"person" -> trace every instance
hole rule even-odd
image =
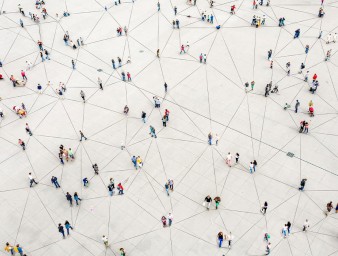
[[[60,188],[60,186],[58,182],[57,177],[53,176],[52,175],[51,181],[53,185],[54,183],[55,187],[56,188]]]
[[[163,225],[163,227],[166,227],[167,223],[166,225],[167,220],[165,216],[162,216],[161,221]]]
[[[266,247],[266,254],[264,255],[269,255],[270,253],[270,247],[271,243],[269,242]]]
[[[297,29],[296,32],[295,30],[294,39],[298,38],[300,35],[300,29]]]
[[[14,247],[7,242],[5,248],[3,249],[7,252],[11,253],[11,255],[15,255],[14,248]]]
[[[101,90],[103,90],[102,80],[99,76],[98,78],[98,83]]]
[[[129,107],[126,105],[125,104],[124,110],[124,114],[126,114],[127,115],[129,111]]]
[[[173,217],[172,213],[169,213],[167,217],[167,218],[169,222],[169,228],[171,226],[173,221]]]
[[[103,244],[104,242],[105,247],[108,247],[108,237],[104,235],[102,237]]]
[[[66,220],[64,226],[65,224],[65,227],[67,231],[67,235],[71,235],[70,234],[69,230],[72,229],[73,231],[73,228],[70,224],[68,220]]]
[[[163,128],[164,127],[166,127],[167,119],[165,115],[162,117]]]
[[[235,156],[236,164],[238,164],[240,154],[239,156],[239,152],[238,154],[237,152]]]
[[[218,145],[219,138],[217,133],[216,132],[215,139],[215,143],[217,147]]]
[[[23,141],[20,139],[19,138],[18,143],[22,148],[24,151],[26,149],[24,141]]]
[[[204,205],[206,205],[208,211],[210,208],[211,203],[212,201],[212,197],[211,199],[210,195],[209,195],[205,197],[204,201]]]
[[[158,58],[160,58],[160,54],[159,56],[160,53],[160,50],[158,49],[157,48],[157,53],[156,54]]]
[[[287,236],[287,225],[285,224],[282,230],[283,239],[284,238],[288,237]]]
[[[71,60],[73,70],[75,70],[76,66],[75,68],[75,63],[73,59],[72,62]]]
[[[94,172],[97,176],[99,173],[99,169],[97,163],[94,163],[92,166],[93,170],[94,168]]]
[[[137,166],[141,169],[143,165],[143,164],[142,160],[140,156],[139,155],[136,159]]]
[[[58,225],[58,230],[62,235],[64,239],[65,237],[64,228],[60,222]]]
[[[120,256],[126,256],[126,254],[124,248],[120,248]]]
[[[167,109],[165,109],[164,116],[166,117],[167,121],[169,121],[169,117],[170,111]]]
[[[222,232],[220,231],[217,236],[218,236],[218,237],[219,245],[218,243],[219,248],[221,248],[223,241],[224,237]]]
[[[168,197],[169,195],[169,182],[166,182],[165,185],[165,189],[167,193]]]
[[[262,211],[263,215],[265,215],[268,207],[268,203],[269,202],[265,201],[263,207],[261,209],[261,213]]]
[[[268,243],[270,238],[270,235],[267,233],[265,233],[264,236],[264,241]]]
[[[167,88],[168,86],[166,82],[164,84],[165,93],[167,93]]]
[[[156,132],[154,127],[150,125],[150,133],[148,133],[152,136],[151,137],[157,138]]]
[[[83,181],[84,188],[85,186],[86,188],[89,184],[88,178],[86,177],[85,178],[84,177],[82,181]]]
[[[329,203],[327,203],[325,215],[326,215],[327,217],[333,208],[333,204],[331,200]]]
[[[18,244],[14,247],[14,251],[20,254],[20,256],[23,256],[23,251],[22,247]]]
[[[79,131],[80,135],[80,140],[81,142],[83,137],[86,141],[87,140],[87,136],[86,138],[81,130]]]
[[[68,202],[69,200],[70,206],[72,206],[73,201],[72,197],[69,193],[68,191],[66,194],[66,198]]]
[[[76,191],[74,194],[74,199],[76,203],[76,205],[79,205],[78,201],[82,201],[81,197],[80,199],[77,193]]]
[[[212,145],[212,136],[211,131],[208,135],[208,144],[211,145]]]
[[[25,129],[27,133],[31,136],[33,135],[31,130],[27,122],[26,125]]]
[[[309,227],[309,225],[310,227],[309,222],[307,218],[303,225],[303,232],[307,231],[307,230]]]
[[[299,190],[302,191],[303,191],[306,184],[307,179],[305,178],[301,180]]]
[[[226,240],[228,240],[228,248],[231,249],[231,246],[233,238],[232,232],[229,232],[229,235],[226,235]]]
[[[118,193],[119,195],[123,195],[124,193],[124,189],[121,183],[119,183],[117,187],[117,188],[119,192]]]
[[[253,162],[250,162],[249,169],[249,170],[252,175],[254,166]]]
[[[289,220],[286,225],[287,227],[287,231],[289,236],[291,233],[291,223]]]
[[[174,191],[174,181],[171,179],[168,180],[170,190],[173,191]]]
[[[32,175],[31,171],[28,176],[30,181],[30,187],[32,187],[33,183],[38,184],[38,182],[36,182]]]
[[[85,94],[82,89],[80,92],[81,99],[82,97],[84,104],[85,102]]]
[[[338,212],[338,202],[335,209],[336,211],[337,214]]]
[[[143,110],[141,116],[143,122],[146,123],[146,114]]]
[[[254,160],[253,163],[253,167],[254,173],[256,170],[257,165],[258,165],[256,160]]]
[[[228,154],[226,158],[226,163],[230,168],[231,166],[232,156],[230,152],[228,152]]]
[[[296,101],[295,108],[295,113],[298,113],[298,109],[300,105],[300,103],[297,99]]]
[[[221,201],[221,198],[218,196],[214,198],[215,203],[216,205],[216,209],[218,209],[218,207]]]

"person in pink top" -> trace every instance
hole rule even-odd
[[[21,71],[21,75],[23,80],[27,80],[27,78],[25,73],[22,69]]]

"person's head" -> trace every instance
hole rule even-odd
[[[60,228],[61,224],[61,223],[59,223],[58,225]]]
[[[31,175],[31,172],[28,174]]]

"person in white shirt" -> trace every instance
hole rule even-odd
[[[226,159],[226,163],[230,168],[231,166],[232,156],[230,152],[229,152]]]
[[[33,183],[38,184],[38,181],[37,183],[30,172],[28,176],[29,177],[30,183],[30,187],[32,187]]]
[[[105,246],[108,247],[108,237],[104,235],[102,236],[102,240]]]
[[[307,231],[307,230],[309,227],[309,225],[310,227],[309,222],[307,218],[303,225],[303,232]]]
[[[173,216],[172,213],[169,213],[167,217],[167,218],[169,221],[169,228],[171,225],[173,220]]]

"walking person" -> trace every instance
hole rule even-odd
[[[172,213],[169,213],[167,217],[167,218],[169,222],[169,228],[171,226],[173,221],[173,217]]]
[[[58,225],[58,230],[62,235],[63,238],[65,238],[64,228],[60,222]]]
[[[169,182],[166,182],[165,185],[165,189],[167,193],[168,197],[169,195]]]
[[[72,69],[75,70],[76,69],[75,65],[75,61],[73,60],[71,61],[72,67]]]
[[[141,116],[143,122],[146,123],[146,114],[143,110]]]
[[[289,236],[291,233],[291,223],[289,220],[286,225],[287,227],[287,231]]]
[[[74,196],[74,200],[75,200],[77,206],[80,204],[78,202],[83,200],[78,196],[77,192],[75,192],[73,196]]]
[[[27,122],[26,124],[26,128],[25,126],[26,133],[28,133],[31,137],[33,135],[31,130]]]
[[[307,230],[310,226],[308,219],[307,218],[303,225],[303,232],[306,232]]]
[[[232,249],[231,248],[233,237],[232,232],[229,232],[228,236],[227,234],[226,236],[226,240],[228,240],[228,249]]]
[[[86,141],[87,139],[87,138],[80,129],[79,134],[80,132],[80,140],[81,142],[83,137]]]
[[[99,169],[97,163],[94,163],[92,166],[93,170],[94,168],[94,172],[97,176],[99,173]]]
[[[73,201],[72,197],[69,193],[68,191],[66,194],[66,198],[68,202],[69,201],[70,206],[72,206]]]
[[[268,207],[268,202],[266,201],[265,200],[264,204],[261,209],[262,214],[265,215]]]
[[[38,184],[38,182],[36,182],[32,175],[31,171],[28,175],[30,182],[30,187],[34,186],[33,185],[33,183],[36,184]]]
[[[14,251],[20,254],[20,256],[24,256],[22,247],[18,244],[14,247]]]
[[[50,60],[49,53],[46,48],[45,50],[44,48],[44,52],[46,56],[46,60]]]
[[[165,93],[167,93],[167,88],[168,86],[166,82],[165,81],[164,86]]]
[[[235,157],[236,163],[237,165],[239,161],[239,155],[240,157],[239,153],[236,153]]]
[[[306,184],[307,179],[305,178],[301,180],[299,190],[302,191],[303,191]]]
[[[211,131],[208,135],[208,144],[211,145],[212,145],[212,136]]]
[[[228,154],[226,158],[226,164],[230,167],[231,167],[232,161],[232,156],[230,152],[228,152]]]
[[[70,224],[68,220],[66,220],[64,224],[67,232],[67,235],[71,235],[70,234],[69,230],[72,229],[73,231],[73,228]]]
[[[82,97],[84,104],[85,102],[85,94],[82,89],[80,92],[81,99]]]
[[[163,128],[164,127],[166,127],[167,119],[165,115],[162,117]]]
[[[59,188],[60,188],[60,186],[58,182],[57,177],[53,176],[52,177],[51,179],[52,185],[53,183],[56,189]]]
[[[255,159],[253,162],[253,171],[256,172],[257,162]]]
[[[106,247],[110,246],[108,244],[108,237],[104,235],[102,237],[103,244],[104,242],[105,247]]]
[[[21,70],[21,75],[23,80],[27,80],[27,77],[25,71]]]
[[[205,207],[206,205],[207,210],[211,209],[210,208],[210,206],[212,201],[212,197],[211,199],[210,195],[206,196],[203,203]]]
[[[14,248],[14,247],[7,242],[5,248],[4,249],[5,251],[10,253],[11,255],[15,255]]]

